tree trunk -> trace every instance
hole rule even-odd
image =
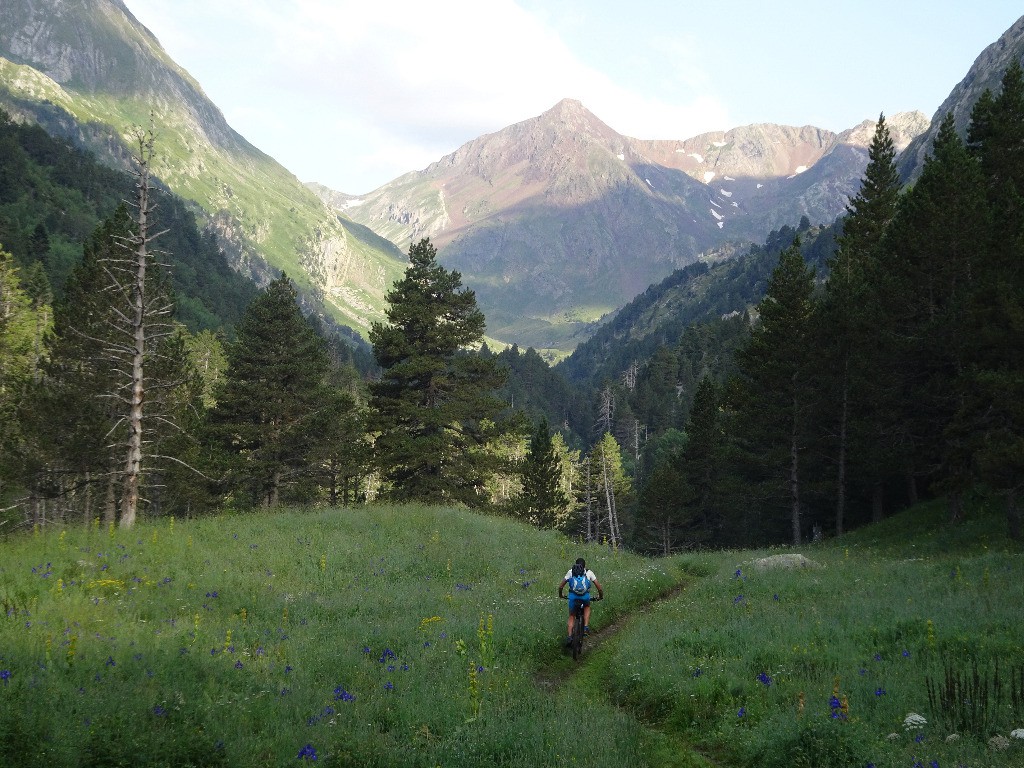
[[[801,542],[801,514],[799,484],[799,457],[797,420],[798,402],[794,396],[793,405],[793,419],[791,433],[791,455],[790,478],[791,510],[791,522],[793,541],[793,546],[799,546]]]
[[[963,510],[962,497],[959,491],[952,491],[948,497],[948,507],[949,521],[951,524],[959,522],[962,517]]]
[[[115,489],[116,483],[116,473],[109,472],[104,510],[104,523],[109,526],[113,524],[116,520],[116,493]]]
[[[91,473],[87,471],[85,475],[85,484],[83,504],[83,518],[86,525],[91,521],[92,511],[92,490]]]
[[[1016,500],[1016,490],[1011,489],[1007,492],[1006,503],[1006,507],[1008,527],[1008,534],[1011,539],[1018,541],[1022,539],[1022,526],[1021,517]]]
[[[847,458],[847,439],[849,396],[848,371],[849,365],[848,357],[845,362],[840,411],[838,468],[836,505],[835,534],[838,538],[844,534],[845,503],[847,492],[846,486]]]
[[[614,549],[618,546],[615,518],[614,494],[609,481],[607,465],[607,458],[602,450],[602,472],[604,481],[606,500],[608,512],[608,519],[611,538],[611,543]]]
[[[909,506],[914,506],[918,504],[919,500],[919,496],[917,483],[917,479],[912,470],[908,470],[906,478],[908,500]]]
[[[586,540],[590,542],[594,541],[594,535],[592,523],[592,485],[591,462],[588,456],[586,460],[587,473],[586,478]]]
[[[128,425],[129,431],[121,504],[121,528],[131,528],[135,523],[140,495],[143,431],[144,362],[146,351],[146,303],[145,280],[148,256],[150,203],[149,161],[152,149],[151,143],[147,157],[145,145],[141,138],[136,186],[137,192],[137,220],[138,230],[134,255],[135,275],[131,293],[133,305],[131,309],[133,340],[131,367],[131,389]]]
[[[338,497],[338,478],[337,463],[336,459],[332,458],[328,461],[329,481],[329,503],[332,508],[337,507]]]
[[[281,478],[281,472],[278,467],[274,472],[272,478],[272,484],[267,499],[267,506],[271,508],[277,507],[279,503],[279,499]]]
[[[872,518],[873,522],[879,522],[884,519],[884,488],[880,480],[876,479],[873,487],[872,500]]]

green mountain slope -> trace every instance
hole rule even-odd
[[[755,245],[741,255],[716,261],[703,261],[678,270],[631,301],[556,367],[571,381],[596,387],[602,380],[617,380],[632,361],[647,362],[661,344],[674,348],[689,326],[743,314],[751,309],[763,298],[769,276],[781,253],[799,233],[805,260],[816,267],[821,278],[825,276],[826,262],[834,249],[837,225],[828,227],[797,230],[788,226],[769,234],[763,245]]]
[[[177,194],[194,202],[205,223],[218,235],[235,267],[261,284],[282,269],[296,282],[311,310],[321,308],[326,317],[361,330],[383,315],[383,295],[404,269],[404,257],[392,246],[357,229],[349,229],[285,168],[236,133],[191,77],[168,57],[154,36],[134,18],[120,0],[84,0],[69,4],[49,0],[40,3],[17,0],[0,5],[0,104],[19,118],[39,122],[48,132],[68,138],[94,151],[101,158],[115,165],[124,164],[124,139],[131,126],[154,126],[158,139],[155,173]]]
[[[38,126],[14,124],[0,109],[0,248],[12,254],[23,267],[39,261],[59,297],[68,276],[81,259],[83,245],[100,222],[112,216],[118,205],[131,197],[134,177],[98,164],[94,158],[51,136]],[[214,237],[201,233],[185,202],[160,187],[153,192],[157,200],[152,231],[162,232],[155,243],[170,267],[170,275],[176,298],[176,318],[193,330],[226,328],[234,325],[257,290],[252,281],[231,270]]]

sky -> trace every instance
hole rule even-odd
[[[407,172],[422,169],[474,138],[541,114],[564,98],[575,98],[617,132],[640,139],[678,139],[755,123],[810,125],[838,132],[879,116],[920,109],[930,118],[980,54],[1024,13],[1020,0],[731,0],[619,0],[129,0],[123,0],[135,16],[154,33],[170,56],[196,79],[235,130],[298,176],[350,194],[364,194]]]

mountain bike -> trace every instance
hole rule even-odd
[[[577,661],[581,654],[583,642],[585,625],[584,620],[584,610],[586,603],[583,601],[577,601],[574,610],[574,618],[573,631],[570,646],[572,650],[573,659]],[[590,599],[591,603],[601,600],[601,596]],[[568,595],[563,598],[568,600]]]

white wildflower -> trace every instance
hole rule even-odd
[[[988,745],[989,743],[990,748],[996,751],[1004,751],[1010,747],[1010,741],[1007,737],[1000,735],[996,735],[989,739]]]
[[[960,739],[960,735],[957,733],[951,733],[946,737],[945,741],[948,743],[952,743],[957,741]]]
[[[919,714],[911,712],[904,718],[904,728],[907,730],[922,729],[927,723],[926,718]]]
[[[1011,732],[1010,736],[1012,738],[1024,740],[1024,728],[1018,728]]]
[[[900,739],[901,738],[900,734],[893,732],[888,735],[887,739],[890,741],[896,741]]]

